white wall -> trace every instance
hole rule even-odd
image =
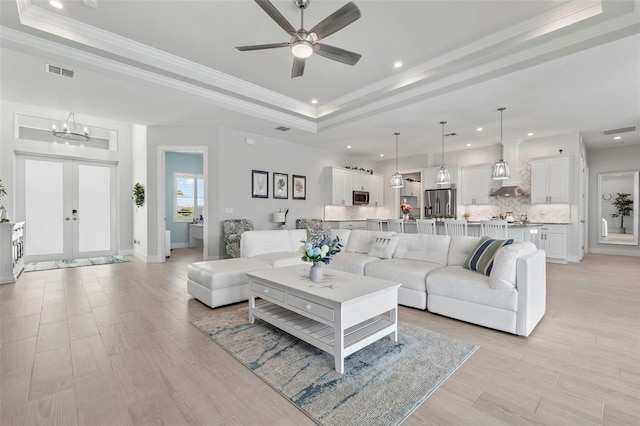
[[[131,254],[133,250],[133,224],[131,211],[132,171],[132,128],[130,123],[119,122],[95,116],[82,112],[77,112],[81,119],[84,126],[111,129],[118,131],[118,151],[95,149],[89,149],[61,144],[17,139],[14,136],[14,114],[18,114],[46,118],[63,122],[70,112],[10,102],[2,101],[0,109],[1,130],[0,137],[0,177],[7,188],[8,196],[3,198],[2,202],[8,210],[9,218],[13,220],[25,220],[20,217],[15,217],[16,207],[15,180],[15,164],[16,152],[29,154],[44,155],[90,160],[105,161],[117,163],[118,236],[117,251],[121,254]]]
[[[133,218],[133,239],[140,242],[134,245],[134,255],[139,258],[146,261],[148,250],[148,237],[147,222],[149,195],[147,181],[147,127],[140,125],[134,125],[132,132],[132,180],[133,184],[140,183],[145,190],[145,201],[141,207],[137,207],[132,202]]]
[[[325,186],[323,170],[327,167],[342,167],[349,165],[368,167],[365,163],[360,164],[352,157],[344,156],[314,148],[244,131],[223,127],[219,127],[219,155],[217,164],[219,179],[221,183],[217,189],[218,205],[217,213],[220,221],[228,219],[252,219],[255,229],[275,229],[275,225],[272,221],[272,214],[280,209],[289,211],[286,224],[286,229],[294,229],[296,218],[324,218],[324,202]],[[252,198],[251,189],[251,170],[269,171],[269,198]],[[289,174],[289,192],[288,199],[273,199],[273,172]],[[306,176],[306,200],[293,200],[291,190],[292,174]],[[252,145],[245,143],[245,138],[253,139],[256,143]],[[224,250],[221,238],[219,251],[224,257]],[[233,209],[232,213],[227,213],[227,209]]]
[[[600,219],[598,216],[598,204],[599,200],[597,179],[598,173],[625,171],[632,171],[640,169],[640,145],[628,146],[613,147],[601,150],[588,150],[589,180],[589,252],[608,254],[614,254],[634,256],[640,256],[640,246],[603,244],[599,244]],[[617,219],[615,227],[619,226],[619,218]],[[626,221],[632,218],[625,218]],[[637,215],[638,211],[633,213]]]

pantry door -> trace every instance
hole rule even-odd
[[[24,217],[26,222],[25,258],[26,262],[82,258],[113,255],[116,251],[116,176],[114,164],[46,157],[18,156],[18,164],[19,188],[24,195],[18,206],[18,217]]]

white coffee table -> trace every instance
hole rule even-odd
[[[383,337],[389,335],[393,341],[397,341],[397,305],[399,284],[379,279],[327,269],[324,270],[324,279],[322,283],[314,283],[308,279],[309,265],[297,265],[288,267],[254,271],[246,273],[250,280],[249,318],[250,324],[257,317],[316,347],[334,355],[336,372],[344,373],[344,358]],[[265,303],[256,304],[256,298],[266,299]]]

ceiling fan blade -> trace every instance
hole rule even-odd
[[[350,65],[354,65],[358,62],[361,57],[360,54],[343,49],[339,48],[333,46],[320,43],[316,43],[314,50],[318,55],[340,62]]]
[[[291,78],[294,78],[302,76],[304,71],[305,63],[305,58],[299,58],[295,57],[294,59]]]
[[[308,32],[317,34],[317,40],[320,40],[328,36],[345,27],[360,18],[361,14],[359,8],[352,2],[350,2],[342,7],[319,23]]]
[[[284,47],[289,47],[290,43],[286,42],[283,43],[276,43],[268,44],[258,45],[240,46],[235,48],[239,50],[240,51],[246,51],[259,50]]]
[[[255,0],[258,5],[282,28],[289,34],[293,35],[296,34],[296,30],[289,22],[275,7],[269,0]]]

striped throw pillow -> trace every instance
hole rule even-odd
[[[482,273],[489,276],[491,272],[496,254],[501,247],[512,244],[514,241],[513,239],[503,240],[497,240],[491,239],[485,236],[481,238],[481,240],[463,264],[463,267],[469,269]]]

